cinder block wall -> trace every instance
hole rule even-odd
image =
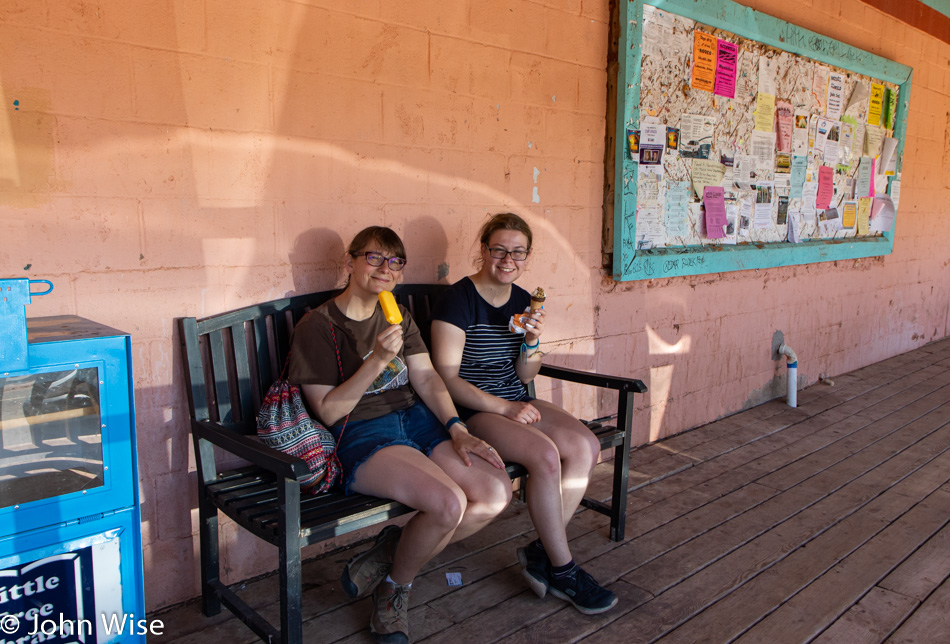
[[[369,224],[388,224],[404,235],[410,256],[405,278],[413,282],[454,281],[471,272],[473,236],[486,214],[508,208],[525,215],[536,230],[536,244],[523,285],[547,288],[552,322],[544,340],[551,362],[637,376],[652,388],[635,413],[638,442],[653,441],[782,394],[784,370],[769,354],[777,330],[799,353],[804,384],[861,366],[947,335],[950,294],[945,207],[950,181],[945,162],[949,109],[948,46],[855,0],[748,1],[751,6],[915,68],[895,254],[884,258],[616,285],[601,268],[601,246],[609,10],[607,0],[303,1],[204,0],[76,1],[14,0],[0,4],[0,276],[52,279],[56,290],[30,304],[28,315],[79,314],[127,331],[133,336],[147,603],[152,610],[198,594],[195,479],[174,317],[206,315],[261,301],[339,285],[342,249],[356,231]],[[224,527],[222,563],[231,582],[274,568],[275,554],[232,525]],[[581,389],[552,390],[542,382],[542,392],[582,416],[597,414],[600,405]]]

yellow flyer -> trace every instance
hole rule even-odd
[[[869,221],[872,203],[873,199],[869,197],[858,199],[857,216],[857,235],[865,235],[869,233]]]
[[[855,223],[857,212],[857,204],[853,201],[846,201],[843,205],[841,227],[847,229],[852,229],[855,227]]]
[[[867,119],[868,124],[876,126],[880,126],[882,113],[885,89],[884,85],[872,83],[871,85],[870,96]]]
[[[755,125],[754,129],[759,131],[772,132],[774,128],[775,102],[775,96],[770,94],[760,93],[757,94],[755,114]]]

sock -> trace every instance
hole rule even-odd
[[[574,569],[576,565],[572,558],[568,563],[562,566],[552,566],[551,571],[552,578],[557,579],[562,579],[570,575],[570,574]]]
[[[398,584],[400,583],[394,581],[388,573],[385,579],[386,582],[394,585],[403,586],[410,589],[412,588],[412,582],[411,582],[407,584]]]

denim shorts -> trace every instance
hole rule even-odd
[[[332,432],[338,441],[337,455],[342,466],[346,494],[352,494],[351,487],[355,473],[359,466],[380,449],[394,445],[406,445],[414,448],[429,456],[434,448],[442,442],[452,438],[441,423],[421,401],[408,408],[392,412],[381,417],[347,423],[343,433],[343,441],[339,441],[339,427],[333,427]]]

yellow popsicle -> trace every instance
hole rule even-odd
[[[389,324],[400,324],[403,319],[393,295],[390,291],[381,291],[378,296],[382,310],[386,319]]]

